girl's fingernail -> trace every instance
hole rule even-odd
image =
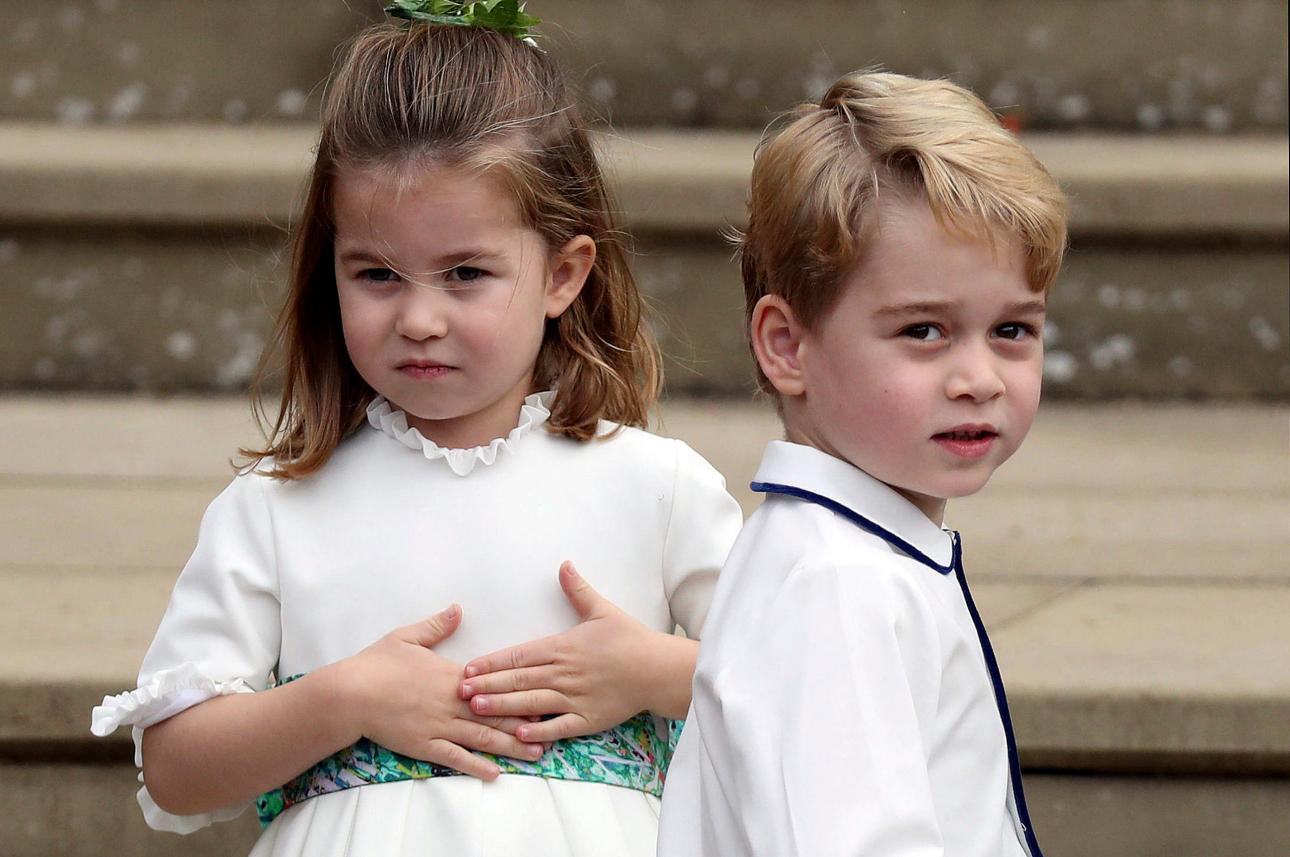
[[[486,710],[489,706],[489,701],[487,697],[483,696],[476,696],[472,698],[471,703],[477,711],[481,711]]]
[[[473,690],[471,685],[467,683],[461,686],[461,693],[463,697],[468,699],[472,696]]]
[[[480,670],[479,668],[473,665],[467,665],[465,668],[464,673],[467,678],[472,678],[479,674]]]
[[[448,619],[454,619],[458,614],[460,609],[459,606],[454,604],[443,611],[443,616]]]
[[[529,727],[519,727],[516,734],[518,739],[523,742],[527,742],[530,732]]]

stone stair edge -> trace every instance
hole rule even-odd
[[[1290,698],[1213,697],[1203,700],[1124,693],[1114,698],[1067,689],[1043,691],[1022,686],[1010,686],[1009,697],[1022,757],[1027,767],[1067,771],[1162,774],[1290,776],[1290,738],[1281,726],[1290,716]],[[132,733],[125,727],[105,738],[96,738],[89,733],[90,710],[107,692],[121,688],[94,681],[13,682],[0,677],[0,758],[61,761],[129,760]]]
[[[0,227],[73,226],[81,228],[163,227],[196,229],[226,226],[249,228],[279,227],[289,221],[301,195],[317,128],[305,123],[244,126],[169,123],[147,126],[86,126],[0,121]],[[1022,135],[1073,197],[1072,231],[1075,235],[1125,238],[1229,237],[1284,243],[1290,236],[1290,213],[1285,202],[1290,189],[1290,137],[1277,135],[1144,135],[1048,132]],[[627,226],[647,231],[712,234],[729,224],[742,222],[747,175],[758,134],[744,131],[625,129],[598,135]]]

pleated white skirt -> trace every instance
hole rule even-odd
[[[461,776],[368,785],[312,798],[289,808],[263,832],[250,857],[412,857],[417,854],[438,857],[655,857],[660,800],[644,792],[597,783],[545,779],[531,776],[504,775],[491,783]]]

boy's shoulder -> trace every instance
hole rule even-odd
[[[807,622],[818,611],[835,612],[839,607],[858,621],[896,621],[901,617],[936,623],[938,597],[931,590],[946,582],[924,565],[895,550],[881,538],[862,529],[827,508],[790,497],[772,495],[750,516],[723,570],[719,587],[727,590],[731,608],[722,613],[763,613],[762,605],[782,616],[783,605],[792,604],[791,615],[780,621]]]
[[[888,542],[879,536],[859,527],[831,509],[792,497],[772,494],[768,496],[749,521],[747,527],[752,532],[764,530],[764,538],[772,539],[780,545],[783,553],[782,561],[801,572],[810,570],[842,574],[903,574],[910,571],[927,571],[921,564],[894,550]]]

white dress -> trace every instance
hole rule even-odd
[[[683,443],[627,428],[610,438],[581,443],[542,430],[552,393],[527,397],[516,429],[484,448],[443,450],[407,426],[406,417],[380,398],[368,409],[369,423],[345,441],[320,473],[286,484],[255,473],[239,476],[212,502],[202,521],[195,551],[181,574],[133,691],[108,698],[94,711],[92,729],[99,736],[131,724],[140,767],[142,729],[217,695],[265,690],[273,678],[300,675],[356,653],[394,628],[417,621],[456,601],[464,610],[462,626],[435,651],[460,663],[498,649],[569,629],[578,621],[557,583],[558,565],[568,558],[600,593],[653,629],[698,636],[718,571],[742,521],[719,473]],[[432,853],[450,855],[653,855],[659,803],[651,794],[611,785],[506,774],[489,784],[464,775],[368,785],[313,797],[288,808],[265,829],[252,854],[370,857]],[[145,786],[138,794],[146,819],[154,828],[186,832],[238,815],[249,803],[198,816],[171,816],[153,803]]]
[[[691,709],[667,778],[659,836],[659,857],[1040,857],[1030,830],[1012,742],[1003,716],[1002,690],[962,574],[955,538],[888,486],[848,463],[807,446],[773,441],[766,452],[753,485],[768,498],[751,517],[733,548],[717,588],[699,656]]]

